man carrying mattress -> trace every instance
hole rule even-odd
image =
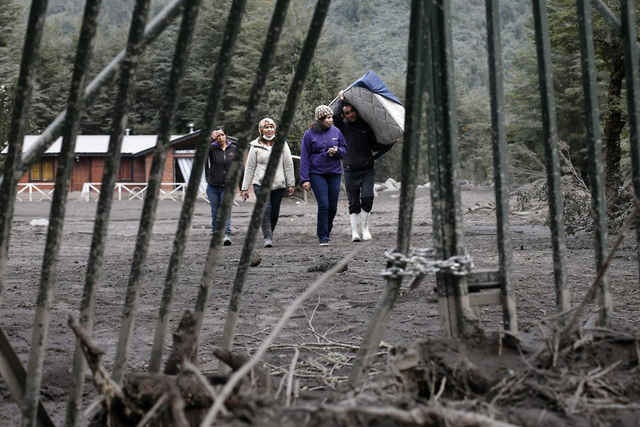
[[[359,118],[356,109],[344,100],[344,91],[340,91],[338,100],[332,106],[334,118],[334,124],[343,134],[348,147],[347,153],[343,160],[345,183],[348,199],[352,233],[352,242],[366,241],[372,239],[369,230],[369,220],[374,198],[374,189],[375,173],[374,166],[377,159],[390,150],[393,144],[385,145],[378,143],[371,127],[363,119]],[[362,224],[362,236],[358,229],[358,220],[359,216]],[[375,156],[372,152],[376,152]]]

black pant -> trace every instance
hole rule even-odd
[[[360,213],[362,210],[368,213],[371,212],[374,198],[374,190],[375,172],[372,168],[371,170],[359,171],[345,171],[345,185],[347,193],[349,205],[349,214]]]
[[[271,231],[275,230],[278,221],[282,199],[283,199],[286,189],[285,187],[280,189],[273,189],[270,194],[269,200],[267,202],[267,207],[265,211],[264,217],[265,219],[269,218],[271,227]],[[260,190],[260,186],[254,183],[254,192],[257,197]]]

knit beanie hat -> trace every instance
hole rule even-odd
[[[273,119],[269,118],[264,118],[259,122],[258,129],[261,135],[263,133],[261,132],[263,128],[266,124],[270,124],[274,126],[275,129],[276,125],[275,122]]]
[[[334,114],[333,113],[333,112],[329,106],[323,105],[321,105],[316,108],[315,113],[315,121],[319,121],[326,117],[326,116]]]

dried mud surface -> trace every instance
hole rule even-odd
[[[266,358],[277,385],[289,367],[295,344],[302,347],[298,369],[302,401],[338,400],[349,370],[348,363],[356,353],[348,347],[358,345],[385,282],[379,275],[386,262],[383,252],[395,245],[399,192],[384,191],[376,198],[372,220],[373,244],[356,256],[345,271],[332,278],[291,320]],[[234,347],[239,352],[254,352],[286,309],[321,273],[322,267],[338,261],[352,249],[346,199],[341,200],[330,247],[319,247],[315,235],[315,202],[296,204],[297,198],[284,200],[273,248],[263,249],[258,241],[261,263],[249,270]],[[84,282],[96,203],[71,202],[68,207],[58,268],[42,390],[43,403],[59,426],[63,420],[75,340],[65,321],[69,314],[77,315]],[[19,202],[14,216],[7,279],[0,309],[0,323],[24,366],[27,362],[47,228],[29,226],[31,219],[47,218],[51,204]],[[537,320],[556,313],[551,243],[548,229],[537,215],[512,216],[513,278],[516,290],[520,337],[525,347],[540,348],[545,342]],[[108,240],[97,305],[93,340],[106,351],[105,366],[109,372],[113,363],[123,303],[142,205],[141,201],[118,201],[113,204]],[[156,318],[181,204],[165,200],[159,206],[143,281],[129,361],[130,371],[144,371],[149,357]],[[199,363],[203,372],[213,372],[217,365],[210,349],[220,344],[230,293],[253,204],[251,199],[232,210],[233,245],[222,249],[200,342]],[[401,292],[383,341],[393,346],[411,347],[414,342],[435,342],[441,335],[433,277],[425,279],[417,290]],[[210,236],[208,204],[198,201],[173,306],[172,329],[176,327],[185,310],[194,308]],[[596,414],[569,415],[546,400],[539,397],[517,401],[522,406],[503,411],[502,419],[521,425],[569,425],[634,425],[640,412],[601,411]],[[478,268],[498,268],[495,213],[488,210],[467,211],[469,207],[495,200],[492,190],[463,191],[466,248]],[[629,236],[614,258],[610,269],[615,318],[638,330],[640,299],[635,241]],[[578,304],[595,277],[593,239],[589,232],[567,237],[568,278],[573,306]],[[508,362],[522,368],[521,355],[515,354],[512,363],[490,345],[467,344],[467,354],[482,358],[484,371],[493,373],[496,381],[506,376]],[[412,243],[419,247],[431,246],[432,227],[428,189],[418,189]],[[0,426],[20,425],[20,413],[5,384],[0,380]],[[489,335],[502,329],[502,312],[499,306],[482,307],[483,326]],[[628,361],[617,365],[616,372],[638,374],[634,351],[630,351]],[[259,422],[236,419],[233,425],[256,424],[287,425],[282,419],[268,417]],[[96,396],[88,372],[83,403],[86,408]],[[387,372],[387,355],[379,356],[373,372]],[[341,345],[330,349],[305,345],[329,340]],[[581,358],[597,365],[605,363],[588,351]],[[627,393],[638,402],[638,383],[629,385]],[[394,425],[386,422],[361,419],[362,425]],[[316,421],[309,425],[341,425],[337,420]],[[310,417],[291,418],[291,425],[299,425]],[[592,304],[584,319],[596,310]],[[620,351],[607,347],[609,353]]]

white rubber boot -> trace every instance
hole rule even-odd
[[[351,241],[354,242],[360,242],[361,240],[358,230],[358,218],[359,214],[355,213],[351,213],[350,216],[351,223],[352,237]]]
[[[372,239],[372,237],[369,231],[369,225],[370,213],[363,211],[362,211],[360,215],[361,216],[362,226],[362,237],[364,241],[367,241]]]

